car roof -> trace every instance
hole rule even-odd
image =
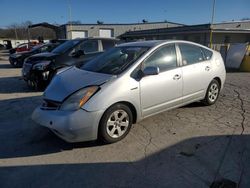
[[[150,41],[145,41],[131,42],[119,44],[118,47],[132,46],[143,47],[147,47],[151,48],[162,44],[171,43],[185,43],[194,45],[202,47],[212,51],[213,50],[203,45],[189,41],[181,40],[148,40]]]
[[[104,37],[89,37],[85,38],[76,38],[71,40],[91,40],[95,39],[104,40],[110,40],[119,41],[119,39]]]
[[[149,47],[153,47],[158,45],[164,43],[172,41],[173,40],[148,40],[150,41],[145,41],[131,42],[125,43],[118,45],[119,47],[132,46],[136,46]]]

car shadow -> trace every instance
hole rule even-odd
[[[25,187],[29,184],[29,187],[119,187],[212,187],[213,182],[223,180],[231,182],[230,186],[224,186],[224,188],[237,186],[242,187],[249,187],[250,183],[250,154],[249,150],[250,142],[250,135],[218,135],[216,136],[201,136],[183,140],[152,154],[135,161],[113,162],[73,162],[77,160],[73,158],[65,158],[64,162],[48,164],[44,161],[37,161],[36,164],[22,166],[16,165],[0,167],[0,176],[2,187]],[[36,144],[32,147],[40,147],[36,150],[46,150],[49,155],[51,148],[61,148],[65,146],[62,142],[57,145],[53,142],[49,144],[43,140],[47,147],[42,147]],[[122,151],[120,147],[127,148],[126,143],[123,143],[118,147],[111,148],[113,152]],[[93,147],[92,143],[86,143],[79,147],[83,150],[87,147]],[[213,186],[219,188],[220,186]],[[129,156],[129,153],[125,155]]]
[[[95,147],[103,144],[97,141],[78,143],[68,143],[59,138],[55,135],[49,129],[36,125],[31,119],[31,115],[35,108],[41,104],[42,100],[42,96],[35,96],[29,97],[20,98],[5,100],[0,101],[1,111],[0,117],[1,121],[0,128],[0,142],[5,144],[0,144],[0,151],[5,151],[0,153],[0,159],[7,158],[23,157],[53,153],[60,152],[64,150],[70,150],[74,148]]]
[[[205,106],[204,103],[200,102],[195,102],[191,103],[182,107],[179,108],[190,108],[203,107]]]
[[[33,92],[40,92],[29,87],[28,86],[22,78],[21,76],[15,76],[13,77],[1,77],[0,80],[0,93],[6,94],[11,93],[16,93]]]

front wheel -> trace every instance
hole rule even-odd
[[[203,101],[204,104],[207,105],[213,105],[217,100],[219,96],[220,90],[220,85],[218,81],[214,79],[215,80],[212,80],[208,87],[205,98]]]
[[[129,132],[132,125],[132,113],[129,107],[123,104],[118,103],[112,106],[106,111],[101,119],[99,127],[99,137],[106,143],[113,143],[119,141],[125,137],[128,133]]]

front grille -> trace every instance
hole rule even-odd
[[[41,107],[41,109],[46,110],[56,110],[60,108],[61,104],[61,103],[54,101],[46,99],[45,98]]]

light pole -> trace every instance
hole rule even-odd
[[[211,18],[210,31],[210,48],[212,48],[213,33],[213,24],[214,20],[215,8],[215,1],[217,0],[213,0],[212,16]]]

